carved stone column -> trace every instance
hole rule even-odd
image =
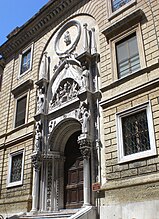
[[[90,163],[89,161],[91,149],[90,139],[88,135],[86,134],[81,134],[78,138],[78,142],[80,145],[80,149],[81,153],[83,156],[83,163],[84,167],[82,168],[84,168],[83,172],[84,184],[84,202],[83,206],[89,206],[90,204]]]
[[[36,152],[32,155],[33,171],[33,181],[32,196],[32,208],[31,212],[34,213],[36,213],[38,210],[38,205],[39,189],[39,172],[41,164],[41,154],[40,152]]]

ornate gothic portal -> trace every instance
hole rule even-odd
[[[94,204],[94,196],[91,190],[91,183],[97,182],[100,177],[98,158],[99,150],[99,107],[98,102],[100,97],[98,87],[98,63],[99,57],[95,40],[97,37],[96,30],[98,31],[97,26],[93,18],[83,15],[75,18],[69,21],[60,28],[52,37],[47,44],[42,56],[39,72],[39,79],[36,83],[37,87],[37,109],[35,117],[36,124],[35,131],[35,141],[34,150],[32,155],[33,167],[33,184],[32,207],[32,212],[41,211],[55,211],[64,208],[80,208],[78,207]],[[87,20],[87,24],[82,22]]]

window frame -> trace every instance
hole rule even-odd
[[[111,60],[112,66],[111,64],[112,72],[113,76],[112,74],[113,81],[121,80],[122,79],[129,76],[130,75],[134,74],[142,69],[146,67],[146,62],[144,50],[142,36],[141,32],[141,28],[140,23],[125,31],[115,37],[111,39],[110,40]],[[139,55],[140,67],[141,68],[136,71],[134,71],[134,72],[123,77],[119,78],[118,73],[118,66],[117,59],[116,48],[116,44],[122,40],[126,39],[126,38],[135,33],[136,35],[137,43]]]
[[[33,55],[33,44],[31,44],[31,45],[27,47],[27,48],[23,50],[19,56],[19,70],[18,79],[30,71],[31,71],[32,67]],[[30,59],[30,67],[25,71],[21,73],[22,65],[23,55],[24,57],[25,53],[26,53],[30,50],[31,50]]]
[[[120,8],[113,12],[112,7],[112,0],[108,0],[107,3],[108,16],[108,20],[111,20],[112,19],[123,12],[124,11],[131,7],[137,3],[137,0],[132,0],[124,5],[120,7]]]
[[[7,184],[7,188],[17,186],[21,186],[23,184],[24,168],[24,159],[25,151],[26,150],[22,149],[21,150],[9,153],[8,160],[9,164],[8,167],[8,171]],[[22,154],[22,167],[21,174],[21,178],[20,180],[15,182],[11,182],[12,165],[12,160],[14,156],[15,156],[20,154]]]
[[[157,153],[155,139],[154,128],[152,114],[151,106],[150,101],[148,102],[143,104],[139,106],[134,107],[122,112],[116,113],[116,122],[117,140],[118,158],[118,163],[122,163],[140,159],[152,156],[155,156]],[[132,115],[138,112],[143,111],[141,110],[146,110],[147,121],[148,125],[148,131],[150,143],[150,150],[148,150],[131,154],[129,155],[124,155],[123,133],[122,126],[122,118],[127,116]]]
[[[14,127],[15,129],[20,127],[26,124],[28,119],[28,103],[29,93],[27,93],[29,92],[25,93],[19,96],[15,99],[15,108],[14,113],[15,111],[14,120]],[[17,104],[19,99],[24,98],[22,97],[26,96],[26,103],[25,118],[25,122],[22,124],[18,126],[16,126],[17,111],[17,107],[18,105]]]

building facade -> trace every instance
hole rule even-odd
[[[159,164],[159,79],[158,75],[159,67],[159,25],[158,21],[159,7],[159,0],[137,0],[59,0],[54,0],[47,3],[40,11],[21,27],[14,30],[8,35],[8,39],[0,48],[1,57],[0,62],[0,102],[0,174],[0,213],[5,217],[27,213],[28,216],[60,211],[62,209],[78,209],[77,216],[82,218],[121,219],[159,219],[159,176],[158,172]]]

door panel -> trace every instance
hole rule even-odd
[[[77,142],[77,138],[79,134],[76,133],[72,136],[71,136],[66,145],[65,152],[66,161],[65,159],[65,165],[64,172],[65,170],[64,189],[64,204],[65,208],[78,208],[82,206],[83,202],[83,162],[82,157],[80,152],[78,143]]]

